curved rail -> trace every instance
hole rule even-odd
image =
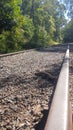
[[[53,99],[51,106],[50,111],[48,115],[47,122],[44,130],[72,130],[72,118],[71,105],[69,99],[69,46],[66,52],[65,58],[64,59],[64,63],[63,63],[61,71],[59,77],[56,88]]]

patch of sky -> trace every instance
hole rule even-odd
[[[69,15],[71,3],[73,3],[73,0],[58,0],[60,3],[65,5],[66,10],[64,14],[66,19],[67,19],[67,21],[68,23],[71,19]]]

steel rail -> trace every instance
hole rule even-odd
[[[69,99],[69,45],[68,48],[66,52],[64,60],[60,74],[58,80],[55,91],[52,102],[48,116],[45,128],[44,130],[72,130],[72,110],[71,105]]]
[[[4,54],[0,54],[0,58],[10,56],[19,54],[28,52],[33,51],[35,51],[43,49],[43,47],[38,48],[32,49],[31,49],[20,51],[9,53]],[[45,46],[44,48],[46,48]]]
[[[40,48],[37,48],[26,50],[19,51],[10,53],[2,54],[0,54],[0,58],[9,56],[16,55],[22,53],[24,53],[32,51],[40,50],[44,48],[44,49],[48,47],[38,47]],[[61,46],[68,46],[65,44],[61,44],[63,45],[58,45]],[[52,46],[54,45],[50,46],[49,47],[50,50],[50,47],[54,47]],[[55,45],[55,47],[56,47],[56,46]]]
[[[35,51],[43,49],[43,47],[38,48],[30,49],[20,51],[9,53],[4,54],[0,54],[0,58],[10,56],[19,54],[28,52],[33,51]],[[46,48],[45,46],[44,48]]]
[[[15,52],[4,54],[0,54],[0,58],[10,56],[19,54],[28,52],[32,51],[36,51],[36,49],[28,49],[30,50],[26,50]]]

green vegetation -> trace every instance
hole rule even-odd
[[[63,38],[64,43],[72,43],[73,41],[73,19],[71,19],[71,20],[65,27],[63,32],[64,34],[64,40]]]
[[[70,40],[72,41],[73,39],[69,37],[69,40],[68,37],[68,31],[72,30],[73,26],[72,28],[73,21],[72,21],[65,26],[65,23],[66,25],[66,20],[64,14],[65,10],[65,6],[62,4],[57,0],[19,0],[1,0],[0,5],[0,51],[1,53],[5,53],[15,51],[24,49],[28,48],[41,47],[45,47],[51,44],[56,44],[62,42],[64,37],[64,41]],[[65,30],[63,27],[64,25],[65,27]],[[72,34],[72,32],[69,33],[71,33],[70,37]]]
[[[63,42],[66,43],[73,43],[73,7],[72,9],[73,5],[73,1],[72,0],[68,1],[70,0],[63,0],[64,3],[66,8],[67,21],[65,25],[66,26],[63,26],[62,32],[63,36],[62,34],[63,40]]]

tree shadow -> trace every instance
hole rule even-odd
[[[34,80],[36,80],[36,77],[29,77],[25,76],[13,75],[9,75],[8,77],[0,79],[0,89],[3,87],[7,86],[5,85],[10,86],[8,85],[12,86],[16,86],[24,84],[27,84],[33,81]]]
[[[44,129],[46,122],[49,111],[50,110],[43,110],[42,113],[43,113],[43,117],[39,123],[34,126],[35,130],[44,130]]]
[[[37,70],[35,74],[38,80],[38,89],[49,87],[51,86],[55,86],[59,75],[61,69],[62,63],[57,64],[59,65],[55,64],[52,64],[50,71],[48,68],[46,70],[42,71],[38,70],[38,72]],[[53,87],[53,88],[54,88],[55,87]]]
[[[27,74],[22,75],[24,76],[14,75],[10,75],[7,77],[0,79],[0,90],[2,87],[9,86],[16,86],[25,84],[25,85],[29,84],[34,86],[34,83],[38,85],[35,85],[35,87],[39,88],[37,89],[42,88],[49,87],[51,84],[52,86],[55,85],[59,74],[59,72],[61,68],[61,64],[60,62],[57,66],[57,64],[53,64],[50,70],[48,68],[43,71],[39,71],[41,70],[35,72],[33,76],[29,77],[28,75],[27,77]]]
[[[56,87],[56,83],[57,83],[58,77],[61,69],[62,64],[61,63],[57,65],[56,64],[52,65],[52,69],[49,71],[49,70],[47,70],[45,72],[38,72],[37,76],[41,77],[42,78],[41,83],[41,84],[43,79],[45,79],[49,81],[49,83],[48,83],[49,85],[48,86],[50,86],[50,83],[52,85],[52,89],[53,90],[51,95],[49,99],[49,102],[48,102],[48,109],[45,109],[43,111],[40,112],[43,113],[43,116],[42,119],[38,122],[38,124],[36,124],[34,127],[35,128],[35,130],[44,130],[44,128],[46,124],[47,118],[48,117],[49,111],[50,110],[50,107],[52,102],[53,96],[54,95],[55,87]],[[48,75],[49,73],[54,76],[54,78],[51,79],[50,75]],[[42,87],[45,87],[42,85]],[[39,86],[38,88],[41,87]],[[56,66],[55,68],[54,66]],[[47,72],[46,74],[45,72]],[[57,77],[55,78],[55,77]],[[47,86],[46,87],[47,87]]]
[[[70,52],[73,52],[73,43],[70,43],[69,46]]]
[[[60,53],[65,53],[68,47],[68,44],[58,44],[60,45],[55,45],[48,47],[41,48],[35,49],[38,51],[43,52],[47,52]]]
[[[48,117],[51,105],[54,93],[55,87],[54,87],[53,91],[50,97],[50,99],[48,103],[48,109],[45,109],[42,111],[41,112],[43,115],[42,119],[39,121],[39,123],[34,126],[35,130],[44,130],[46,124],[47,118]]]
[[[30,77],[30,78],[25,75],[26,76],[11,75],[6,78],[0,80],[0,88],[4,87],[7,85],[5,84],[12,86],[10,85],[16,86],[14,85],[26,84],[26,87],[28,83],[32,86],[34,87],[37,87],[38,91],[40,89],[42,90],[44,87],[44,91],[48,86],[48,89],[51,85],[52,89],[52,93],[49,98],[48,106],[48,110],[45,109],[42,111],[41,112],[43,115],[42,119],[34,126],[35,130],[44,130],[45,125],[47,118],[50,108],[53,97],[54,92],[56,84],[58,77],[59,74],[61,69],[62,64],[61,62],[57,64],[52,64],[52,65],[51,69],[48,68],[43,71],[36,71],[33,77]],[[36,85],[36,86],[34,84],[35,81]],[[33,85],[30,84],[32,84],[33,82]]]
[[[47,47],[41,48],[37,48],[36,50],[40,52],[47,52],[60,53],[65,53],[69,45],[70,52],[73,52],[73,43],[65,43],[63,44],[55,45]]]

